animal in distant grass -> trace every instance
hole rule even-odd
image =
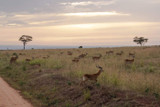
[[[79,62],[79,58],[75,58],[71,61],[77,63]]]
[[[135,52],[133,53],[129,53],[129,57],[135,58]]]
[[[26,62],[30,62],[32,60],[27,58],[25,60]]]
[[[110,55],[114,53],[114,51],[106,51],[106,55]]]
[[[125,65],[132,64],[134,62],[134,58],[132,59],[125,59]]]
[[[10,64],[12,64],[16,62],[18,58],[18,55],[16,54],[10,58]]]
[[[51,56],[48,55],[41,58],[46,59],[47,59]]]
[[[101,53],[99,56],[93,56],[92,58],[94,61],[98,60],[102,57]]]
[[[68,55],[72,55],[73,53],[70,51],[67,52]]]
[[[124,52],[122,51],[118,53],[116,53],[117,56],[121,56]]]
[[[25,53],[19,53],[19,55],[25,55]]]
[[[85,58],[83,57],[87,56],[88,53],[84,53],[86,54],[82,54],[77,57],[81,58]]]
[[[104,71],[102,67],[98,66],[96,66],[99,70],[97,73],[93,74],[85,74],[83,75],[83,79],[81,83],[79,84],[81,85],[85,83],[86,81],[91,80],[97,82],[97,79],[100,74]]]

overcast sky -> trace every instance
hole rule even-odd
[[[65,46],[63,45],[74,46],[84,45],[93,46],[121,45],[136,45],[132,41],[135,36],[143,36],[149,39],[148,45],[157,44],[159,45],[160,41],[160,0],[89,0],[28,0],[0,0],[0,45],[17,45],[21,44],[18,40],[19,37],[24,34],[33,36],[33,41],[28,44],[37,45],[50,45]]]

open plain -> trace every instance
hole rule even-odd
[[[99,48],[77,49],[52,49],[44,50],[46,49],[36,50],[10,50],[0,51],[0,76],[6,81],[14,88],[20,91],[20,93],[23,97],[29,101],[36,107],[102,107],[131,107],[144,106],[159,107],[160,105],[160,46],[152,46],[150,47],[130,47],[108,48]],[[97,73],[99,69],[96,67],[97,65],[102,67],[104,71],[100,73],[97,78],[97,82],[90,80],[87,81],[82,85],[79,84],[83,81],[83,75],[87,74],[91,75]],[[15,61],[11,61],[11,59],[15,59]],[[19,58],[12,58],[17,56]],[[96,57],[95,59],[92,57]]]

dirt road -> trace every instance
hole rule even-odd
[[[0,107],[33,107],[30,103],[23,99],[21,95],[14,89],[12,88],[0,77]]]

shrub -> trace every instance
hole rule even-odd
[[[31,65],[35,65],[40,64],[45,62],[41,60],[33,60],[28,63]]]
[[[69,80],[67,83],[70,87],[72,84]]]
[[[17,56],[19,55],[16,53],[11,54]]]
[[[26,71],[26,67],[27,66],[23,65],[22,70],[25,71]]]
[[[146,68],[145,71],[147,73],[151,73],[155,72],[155,71],[154,67],[150,66]]]

